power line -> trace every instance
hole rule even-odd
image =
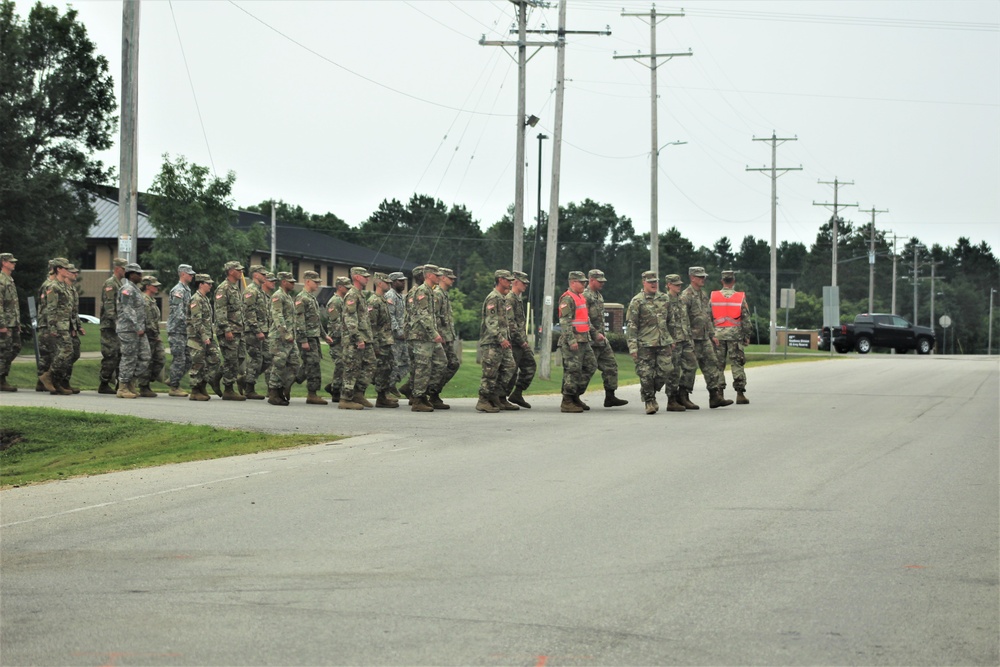
[[[174,11],[172,0],[168,0],[168,3],[177,36],[179,46],[187,75],[203,136],[210,161],[212,165],[213,174],[217,177],[217,173],[204,122],[187,59],[180,33],[179,28]]]

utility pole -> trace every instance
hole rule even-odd
[[[789,138],[777,138],[773,131],[771,138],[761,138],[753,137],[752,141],[766,141],[771,143],[772,149],[772,167],[752,168],[746,167],[746,171],[770,172],[771,182],[771,230],[770,253],[770,275],[769,352],[776,353],[776,313],[778,296],[777,291],[777,256],[776,223],[777,192],[776,187],[779,170],[783,174],[789,171],[802,169],[801,164],[798,168],[790,167],[776,168],[776,149],[779,144],[788,141],[797,141],[797,137]]]
[[[650,64],[642,63],[650,69],[651,87],[651,165],[650,188],[650,269],[659,277],[658,258],[659,253],[658,220],[658,156],[660,147],[658,143],[657,82],[657,67],[675,57],[692,56],[693,52],[670,53],[660,54],[656,53],[656,25],[670,17],[684,17],[684,13],[657,14],[654,4],[649,13],[632,13],[622,12],[621,16],[648,19],[650,27],[650,55],[613,55],[614,59],[628,58],[637,60],[648,59]],[[666,58],[662,63],[657,62],[657,58]]]
[[[277,262],[276,253],[276,210],[273,198],[271,201],[271,237],[270,260],[270,268],[272,272],[276,272],[276,260]]]
[[[913,247],[913,324],[918,326],[918,294],[919,272],[919,266],[918,257],[920,248],[925,247],[920,244],[915,243]]]
[[[875,248],[875,217],[877,213],[881,213],[888,212],[888,210],[877,210],[873,207],[868,210],[859,210],[859,212],[866,213],[871,213],[872,219],[871,223],[870,236],[869,261],[869,296],[868,313],[874,312],[874,284]]]
[[[891,307],[891,313],[895,315],[898,314],[897,309],[897,264],[898,256],[896,250],[896,241],[903,237],[893,234],[893,248],[892,253],[893,263]]]
[[[843,221],[838,215],[838,208],[841,206],[848,207],[852,206],[857,207],[858,203],[850,204],[838,204],[839,187],[842,185],[853,185],[854,181],[846,182],[840,182],[836,177],[833,182],[825,181],[818,181],[818,183],[832,185],[834,186],[834,201],[832,204],[828,203],[818,203],[814,201],[812,205],[817,205],[827,207],[833,206],[833,217],[831,218],[832,228],[832,271],[831,286],[837,286],[838,250],[838,224]]]
[[[944,262],[936,262],[932,260],[931,263],[930,298],[930,328],[936,332],[937,324],[935,316],[936,279],[936,266]],[[935,353],[932,348],[932,353]]]
[[[538,249],[542,216],[542,142],[550,137],[540,132],[537,136],[538,142],[538,171],[537,194],[537,208],[536,223],[534,231],[534,241],[532,247],[532,259],[530,269],[530,281],[528,291],[528,300],[531,311],[530,319],[535,330],[535,347],[537,351],[541,338],[538,334],[537,329],[539,308],[538,299],[539,289],[536,284],[535,270],[538,262]]]
[[[124,0],[122,20],[122,76],[121,99],[120,156],[119,214],[119,232],[118,255],[132,263],[137,261],[138,232],[137,199],[137,113],[138,91],[138,58],[140,19],[140,0]]]

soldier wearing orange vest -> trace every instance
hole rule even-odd
[[[586,285],[587,277],[582,271],[570,271],[568,275],[569,288],[560,298],[558,309],[561,331],[559,344],[564,371],[563,378],[561,412],[579,413],[591,408],[580,400],[597,368],[597,362],[591,344],[594,328],[590,320],[587,302],[583,294]]]
[[[744,293],[735,290],[735,271],[728,270],[721,273],[723,289],[711,292],[711,303],[713,320],[719,345],[717,356],[723,392],[726,386],[724,371],[728,360],[732,367],[733,385],[737,393],[736,404],[748,404],[749,400],[745,397],[746,383],[744,346],[749,344],[751,332],[750,314]]]

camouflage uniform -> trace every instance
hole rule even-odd
[[[568,289],[560,298],[558,308],[561,331],[559,346],[562,357],[563,369],[562,394],[577,398],[585,392],[590,381],[597,369],[597,362],[591,346],[593,324],[588,322],[588,331],[576,331],[573,323],[576,312],[576,303]],[[574,342],[579,346],[576,352],[570,348]],[[584,275],[579,272],[575,272],[580,276]],[[581,276],[579,280],[586,279]]]
[[[665,385],[667,397],[672,396],[676,389],[670,387],[669,380],[672,375],[672,347],[674,342],[669,332],[668,323],[669,296],[658,291],[650,293],[643,291],[635,295],[629,304],[626,314],[626,337],[629,353],[635,356],[635,367],[640,380],[640,391],[642,399],[647,405],[647,411],[651,403],[656,410],[655,394]],[[657,277],[651,272],[647,272],[654,281]],[[643,281],[650,279],[644,274]]]
[[[302,361],[296,375],[296,381],[300,383],[305,381],[309,392],[314,393],[321,388],[321,338],[327,337],[321,321],[320,308],[315,295],[303,289],[296,296],[294,300],[296,316],[296,345]],[[302,347],[306,342],[309,347],[308,351]]]
[[[745,294],[743,294],[740,319],[732,326],[725,326],[721,318],[715,316],[714,321],[716,333],[720,345],[716,355],[719,365],[721,389],[726,389],[725,368],[728,360],[732,367],[733,387],[737,392],[742,393],[746,391],[746,384],[744,342],[749,339],[752,333],[752,326],[750,313]],[[734,289],[725,287],[719,292],[728,299],[738,292]]]
[[[368,303],[361,290],[353,285],[344,298],[342,344],[343,383],[342,388],[343,396],[349,399],[354,395],[359,393],[363,395],[371,381],[375,363],[375,356],[371,323],[369,318]],[[363,342],[365,347],[359,349],[359,344]]]
[[[184,375],[190,371],[191,363],[190,351],[187,344],[187,321],[192,295],[190,287],[183,281],[179,281],[169,292],[169,310],[167,322],[167,335],[172,357],[169,378],[166,384],[175,389],[179,388],[180,382]]]
[[[301,363],[296,344],[296,326],[295,305],[291,296],[283,287],[279,287],[272,293],[270,306],[271,316],[271,327],[269,336],[272,353],[272,368],[268,383],[269,388],[284,392],[290,389],[294,381]]]
[[[72,369],[72,358],[73,350],[71,338],[73,298],[72,288],[59,280],[51,280],[46,283],[44,318],[45,337],[50,356],[50,365],[47,370],[52,380],[52,384],[57,387],[67,386]]]
[[[213,338],[214,324],[212,304],[208,297],[199,290],[192,295],[186,320],[187,340],[191,362],[189,374],[192,388],[200,387],[205,384],[214,385],[219,379],[221,372],[221,364],[218,348]]]
[[[39,356],[38,361],[37,375],[40,377],[51,369],[52,359],[58,342],[48,335],[48,319],[46,315],[48,300],[47,296],[59,283],[54,274],[50,274],[40,287],[37,300],[37,335]],[[36,387],[36,391],[43,391],[40,382]]]
[[[333,341],[330,345],[329,353],[334,366],[331,381],[327,389],[335,399],[339,400],[339,396],[343,386],[343,314],[344,300],[342,296],[334,293],[328,301],[326,306],[328,315],[327,324],[327,330]]]
[[[392,328],[390,307],[385,295],[380,295],[376,292],[372,292],[368,299],[369,307],[369,316],[374,340],[373,344],[375,353],[375,367],[372,379],[372,383],[378,393],[384,393],[392,387],[394,358],[393,348],[394,340]]]
[[[83,331],[82,321],[79,316],[79,304],[82,288],[80,283],[77,278],[73,284],[69,286],[72,293],[73,301],[73,305],[71,315],[71,341],[73,349],[71,364],[67,378],[67,385],[69,385],[75,363],[81,358],[81,342],[80,337]],[[73,268],[74,275],[78,277],[80,270]],[[73,388],[74,393],[78,393],[79,389]]]
[[[119,384],[128,384],[147,373],[151,355],[149,342],[145,335],[146,323],[146,311],[145,298],[138,286],[126,278],[119,292],[116,328],[120,343]]]
[[[686,309],[679,296],[667,294],[668,300],[667,328],[675,344],[672,353],[672,370],[667,379],[668,397],[682,390],[690,393],[691,389],[682,385],[682,378],[689,368],[693,379],[697,363],[694,355]],[[668,283],[674,276],[679,284],[680,278],[673,274],[667,276]]]
[[[510,319],[511,307],[505,296],[495,287],[484,300],[481,313],[481,327],[479,341],[482,372],[479,393],[480,400],[489,401],[494,399],[510,385],[516,371],[516,365],[510,347],[502,347],[504,342],[510,343]],[[496,277],[513,276],[502,271],[495,273]]]
[[[510,394],[516,388],[522,390],[528,389],[536,373],[537,366],[531,347],[527,346],[526,321],[526,315],[522,295],[516,294],[513,290],[506,295],[509,318],[509,338],[512,346],[511,350],[517,371],[512,376],[506,388],[506,393]]]
[[[119,292],[123,285],[123,280],[112,274],[104,283],[101,293],[101,306],[100,323],[102,360],[100,370],[100,381],[113,387],[117,376],[121,353],[119,338],[116,331],[116,316]],[[124,266],[120,259],[115,259],[116,265]]]
[[[257,282],[251,281],[243,293],[244,313],[244,337],[246,345],[246,356],[243,374],[245,386],[250,390],[262,375],[266,379],[270,372],[272,358],[268,336],[271,323],[271,313],[270,308],[271,298]],[[257,334],[263,334],[262,338]]]
[[[434,295],[430,285],[423,283],[408,292],[406,302],[406,335],[411,356],[412,392],[413,397],[421,397],[440,390],[442,378],[447,365],[447,359],[442,345],[434,340],[440,335],[435,318]]]
[[[0,327],[7,331],[0,333],[0,377],[6,386],[6,379],[10,370],[10,365],[20,352],[22,346],[20,334],[20,319],[19,300],[15,284],[11,276],[4,272],[0,271]],[[5,252],[2,257],[6,261],[17,262],[11,254]]]
[[[405,297],[394,289],[390,288],[385,295],[385,299],[389,307],[392,334],[393,338],[392,353],[394,362],[391,382],[392,386],[409,376],[409,353],[403,328],[405,313]]]
[[[443,289],[440,284],[433,287],[433,295],[436,323],[437,329],[443,339],[442,347],[446,358],[446,365],[436,390],[440,391],[448,384],[457,372],[461,364],[461,358],[455,348],[456,335],[451,301],[447,290]]]
[[[614,393],[618,388],[618,368],[614,353],[606,338],[602,341],[597,341],[597,334],[605,334],[605,312],[604,299],[601,292],[592,290],[588,287],[584,290],[583,295],[586,300],[592,329],[591,344],[598,370],[601,374],[605,391]],[[591,270],[591,274],[599,272]],[[603,280],[603,272],[600,276]]]
[[[239,280],[231,282],[227,279],[216,288],[215,301],[217,339],[222,359],[222,382],[229,387],[241,380],[241,369],[245,359],[243,301],[243,289]],[[227,339],[227,334],[231,334],[231,339]]]
[[[146,315],[146,325],[145,336],[148,341],[150,352],[150,359],[146,372],[137,375],[140,387],[147,387],[154,381],[160,381],[166,358],[164,346],[161,336],[159,326],[162,314],[153,296],[144,292]]]
[[[690,284],[682,293],[680,297],[688,318],[691,336],[691,351],[704,377],[709,393],[721,389],[720,376],[714,343],[710,340],[716,336],[710,305],[709,293],[705,290],[696,290]],[[681,384],[682,388],[689,393],[693,390],[695,375],[694,365],[688,360],[685,364]],[[687,348],[684,354],[689,354]]]

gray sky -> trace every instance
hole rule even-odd
[[[778,239],[812,245],[819,227],[832,213],[812,202],[833,202],[833,187],[817,181],[854,181],[840,190],[839,202],[886,210],[875,224],[904,237],[950,246],[962,235],[1000,250],[1000,1],[691,1],[684,4],[685,15],[658,24],[657,52],[694,52],[659,66],[659,143],[687,141],[660,151],[660,231],[675,226],[698,246],[728,235],[735,249],[746,235],[770,239],[770,179],[745,167],[770,167],[770,145],[752,137],[798,137],[778,147],[778,167],[804,167],[778,178]],[[356,226],[385,198],[408,199],[415,191],[466,206],[485,229],[513,203],[517,67],[503,48],[478,45],[479,38],[510,40],[515,5],[503,0],[322,2],[147,0],[141,6],[139,134],[139,188],[147,190],[167,151],[224,172],[236,171],[235,200],[241,207],[275,197],[317,213],[331,211]],[[650,214],[650,70],[633,60],[613,60],[612,54],[649,53],[649,21],[621,16],[621,12],[648,12],[652,3],[629,0],[569,0],[569,30],[611,29],[612,36],[570,36],[568,45],[561,203],[591,198],[632,219],[637,232],[648,231]],[[527,132],[525,222],[532,225],[537,205],[538,133],[553,134],[555,49],[543,48],[528,63],[527,111],[542,120]],[[79,0],[73,4],[119,83],[121,56],[121,1]],[[557,26],[557,6],[530,10],[528,27]],[[543,201],[547,211],[551,141],[543,142]],[[859,224],[871,218],[849,207],[841,214]],[[657,12],[679,12],[680,5],[659,4]],[[117,164],[117,147],[104,161]]]

